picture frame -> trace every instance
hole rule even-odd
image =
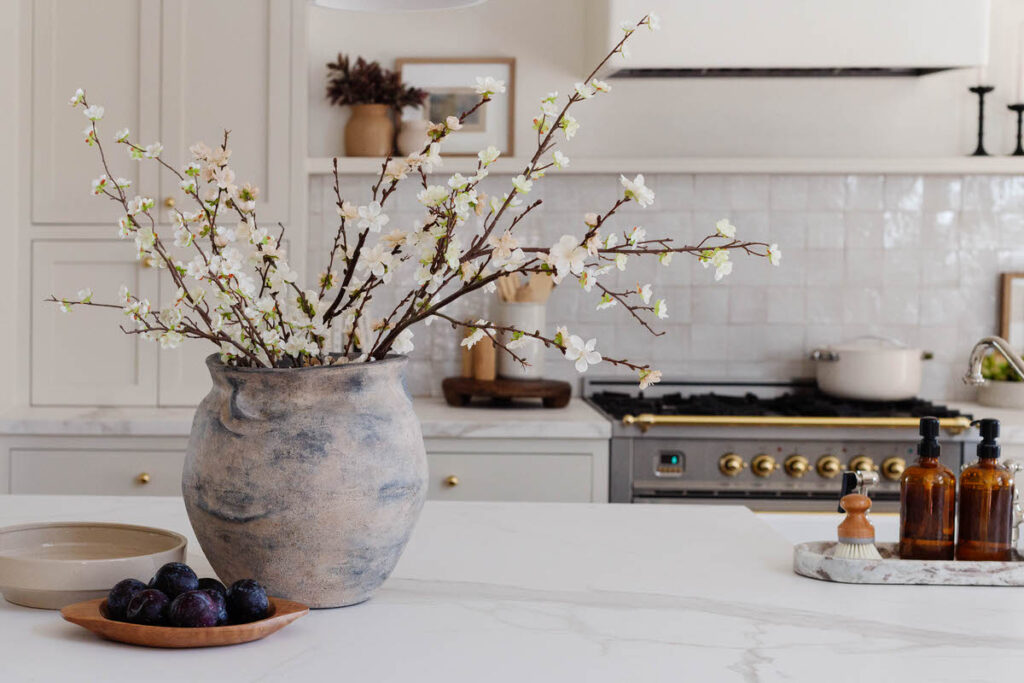
[[[404,84],[426,90],[429,94],[418,116],[433,122],[441,122],[449,115],[458,115],[475,104],[479,97],[475,91],[476,78],[489,76],[506,82],[506,92],[495,96],[492,102],[479,109],[463,124],[463,128],[445,140],[443,154],[451,156],[471,156],[492,144],[505,156],[514,156],[515,58],[507,57],[414,57],[396,59],[396,68]]]
[[[1000,335],[1009,342],[1012,348],[1018,351],[1024,350],[1024,272],[1009,272],[1001,274],[1001,316]]]

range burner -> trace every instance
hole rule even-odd
[[[789,393],[769,398],[762,398],[752,393],[737,396],[708,393],[685,395],[679,392],[653,397],[610,391],[599,391],[590,396],[590,400],[611,416],[620,420],[626,415],[650,414],[659,415],[744,416],[831,417],[902,417],[917,418],[927,416],[943,418],[961,417],[960,411],[920,399],[897,401],[857,401],[832,397],[817,391]]]

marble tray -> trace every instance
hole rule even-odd
[[[900,560],[897,554],[897,543],[878,543],[877,547],[883,560],[855,560],[832,557],[836,542],[812,542],[797,544],[794,548],[793,568],[795,573],[810,578],[827,581],[847,583],[876,584],[1024,586],[1024,558],[1014,550],[1015,561],[995,562]]]

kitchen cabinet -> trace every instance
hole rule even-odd
[[[131,245],[114,239],[118,212],[114,204],[91,196],[88,183],[101,172],[95,148],[83,145],[81,132],[88,121],[66,102],[77,86],[85,88],[90,101],[106,108],[101,128],[112,173],[133,180],[133,190],[157,199],[159,220],[166,221],[170,204],[185,205],[175,178],[148,161],[132,161],[113,141],[114,130],[128,126],[133,141],[164,143],[163,159],[176,168],[186,161],[188,145],[201,140],[212,147],[220,144],[226,127],[238,184],[249,182],[260,189],[259,220],[268,226],[285,223],[299,256],[293,255],[292,266],[302,267],[302,183],[294,180],[292,166],[306,155],[297,101],[304,97],[304,86],[295,85],[296,56],[304,54],[302,23],[304,4],[299,0],[94,0],[87,2],[22,0],[32,27],[26,77],[33,84],[29,122],[31,211],[24,233],[31,252],[31,274],[22,282],[31,287],[31,306],[26,310],[31,360],[24,400],[32,405],[173,406],[196,405],[211,385],[203,360],[214,348],[194,343],[172,351],[121,333],[118,311],[94,309],[66,316],[42,299],[51,293],[68,297],[89,286],[99,301],[114,301],[122,282],[157,306],[173,293],[158,271],[141,268]]]
[[[37,405],[155,405],[157,393],[157,345],[124,333],[118,327],[128,321],[118,309],[91,308],[87,310],[79,308],[68,314],[62,313],[58,305],[44,300],[51,294],[74,297],[81,288],[91,287],[97,300],[114,301],[122,284],[141,297],[156,298],[158,270],[143,267],[129,246],[117,240],[60,240],[33,242],[31,295],[33,348],[31,354],[32,402]]]
[[[87,450],[79,449],[15,448],[10,451],[10,492],[16,494],[143,495],[176,496],[181,494],[181,474],[185,453],[179,450],[131,449],[117,450],[109,449]]]
[[[232,163],[241,182],[250,182],[261,189],[261,219],[272,223],[290,218],[290,117],[291,13],[289,0],[219,0],[213,3],[196,0],[92,0],[85,2],[37,0],[33,3],[32,74],[34,84],[32,107],[32,218],[34,223],[115,224],[110,205],[88,195],[89,180],[100,173],[94,149],[83,145],[80,131],[87,125],[79,110],[68,108],[67,100],[77,87],[84,87],[91,102],[104,105],[106,112],[100,132],[111,143],[114,130],[127,126],[138,143],[163,142],[163,159],[177,168],[186,160],[187,146],[200,139],[212,146],[220,143],[225,129],[231,129]],[[159,202],[178,195],[177,181],[168,173],[157,174],[155,164],[130,161],[122,151],[109,143],[111,171],[132,180],[140,192],[159,193]]]
[[[183,409],[147,410],[133,426],[129,409],[92,410],[48,408],[29,410],[29,414],[44,415],[45,428],[31,426],[28,433],[0,433],[0,493],[119,495],[180,495],[180,480],[192,411]],[[567,502],[606,502],[608,498],[608,440],[604,438],[535,438],[425,438],[429,468],[429,500]],[[7,421],[12,432],[24,431],[34,418]],[[84,420],[96,420],[86,431],[74,426]],[[157,414],[166,412],[174,413],[173,425]],[[143,426],[160,434],[138,433]],[[423,430],[429,433],[435,426],[428,423]],[[150,475],[144,484],[139,477],[143,474]]]

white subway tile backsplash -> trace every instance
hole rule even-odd
[[[631,205],[614,218],[610,228],[620,232],[640,223],[653,235],[667,235],[679,244],[697,244],[724,217],[737,224],[740,239],[779,243],[784,257],[780,268],[738,252],[733,254],[734,272],[720,283],[692,257],[677,255],[669,268],[635,259],[627,272],[608,274],[607,283],[623,290],[649,281],[668,302],[669,318],[653,322],[665,335],[656,337],[634,324],[623,308],[595,311],[596,295],[582,292],[573,281],[556,287],[548,306],[548,325],[564,324],[585,338],[598,337],[601,354],[650,361],[668,374],[709,377],[785,378],[814,373],[806,357],[807,350],[868,333],[892,337],[933,350],[937,358],[926,366],[923,396],[969,398],[959,379],[970,346],[981,336],[998,330],[998,272],[1024,270],[1024,178],[993,176],[650,174],[647,178],[658,199],[647,210]],[[523,241],[548,246],[564,233],[578,230],[584,212],[606,209],[622,191],[616,175],[553,175],[537,183],[529,199],[542,198],[544,203],[517,228]],[[441,378],[460,371],[459,333],[443,323],[417,329],[408,382],[413,394],[439,394]],[[321,269],[337,224],[332,176],[315,176],[310,179],[308,252],[311,273]],[[392,227],[407,227],[421,215],[412,183],[387,202]],[[458,303],[451,312],[458,317],[490,316],[493,298],[482,293]],[[342,176],[341,191],[345,200],[366,203],[370,177]],[[579,374],[555,351],[547,357],[547,375],[577,383]],[[375,299],[374,314],[381,315],[393,298],[383,290]],[[503,191],[510,178],[500,175],[484,191]],[[604,375],[625,374],[606,362],[594,372]],[[395,279],[408,278],[412,268],[404,268]]]
[[[880,210],[884,208],[884,192],[885,176],[878,176],[856,175],[847,177],[847,190],[845,208],[849,210]]]
[[[920,211],[923,206],[923,177],[917,176],[887,176],[884,181],[884,208],[889,210]]]

